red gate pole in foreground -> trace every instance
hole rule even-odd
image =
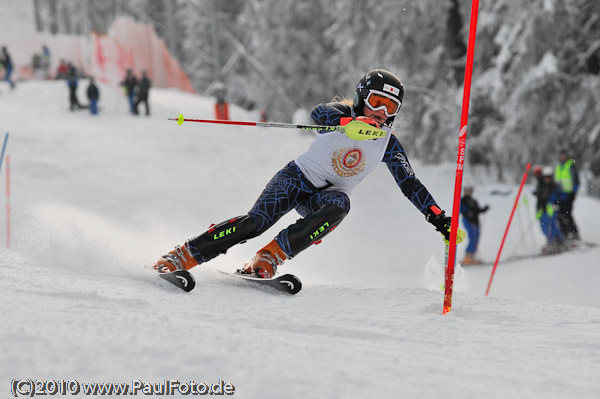
[[[502,240],[493,268],[487,288],[485,295],[488,296],[491,286],[492,282],[501,254],[514,214],[517,207],[520,196],[525,183],[526,182],[531,165],[529,162],[526,167],[526,170],[523,176],[517,196],[516,196],[514,205]]]
[[[456,241],[460,209],[461,190],[465,156],[467,129],[473,62],[476,33],[478,9],[478,0],[472,0],[471,15],[465,73],[461,120],[460,126],[456,173],[450,235],[448,258],[446,268],[443,314],[450,312],[451,308],[454,277],[454,270],[456,254]]]

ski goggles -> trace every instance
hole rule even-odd
[[[388,118],[397,115],[401,107],[401,103],[395,98],[383,92],[378,91],[374,90],[370,90],[365,100],[365,104],[373,111],[377,111],[383,109],[385,114]]]

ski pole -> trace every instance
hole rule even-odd
[[[446,274],[447,270],[448,261],[449,257],[449,247],[450,249],[449,241],[444,238],[445,250],[445,261],[444,265],[445,265],[444,271],[444,275]],[[445,290],[445,279],[442,283],[442,290],[446,291]]]
[[[458,228],[456,235],[456,244],[463,242],[466,236],[466,232],[462,229]],[[450,241],[443,237],[443,239],[445,246],[445,260],[446,270],[448,263],[449,255]],[[442,211],[436,206],[432,206],[431,208],[433,212],[437,215],[443,214],[442,213]],[[442,283],[442,287],[445,287],[445,283],[446,282]]]
[[[273,122],[260,122],[238,121],[221,120],[195,119],[184,118],[181,113],[177,118],[168,118],[168,120],[177,121],[178,125],[181,125],[185,122],[193,122],[215,124],[235,125],[263,127],[287,128],[313,130],[338,131],[346,134],[351,139],[360,141],[381,138],[386,136],[386,131],[375,127],[367,123],[360,120],[352,120],[344,125],[335,126],[317,125],[308,125]]]

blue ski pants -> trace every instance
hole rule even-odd
[[[275,239],[289,259],[292,258],[311,245],[318,242],[339,225],[350,210],[350,199],[345,193],[338,191],[326,191],[326,187],[318,188],[309,182],[296,164],[292,161],[277,173],[268,183],[248,214],[229,219],[217,225],[213,225],[208,231],[188,241],[193,256],[199,264],[226,252],[232,246],[260,235],[271,227],[286,214],[294,209],[303,217],[278,233]]]
[[[473,254],[476,252],[480,235],[480,229],[479,225],[470,222],[465,218],[463,218],[463,224],[466,230],[468,235],[469,241],[466,251],[468,253]]]

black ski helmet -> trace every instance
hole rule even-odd
[[[404,95],[404,89],[402,84],[398,78],[391,72],[381,69],[374,69],[363,76],[359,82],[353,99],[353,106],[354,110],[357,115],[364,115],[364,111],[365,101],[370,91],[374,90],[388,94],[398,100],[401,107]],[[391,126],[396,116],[391,116],[386,121],[386,125]]]

